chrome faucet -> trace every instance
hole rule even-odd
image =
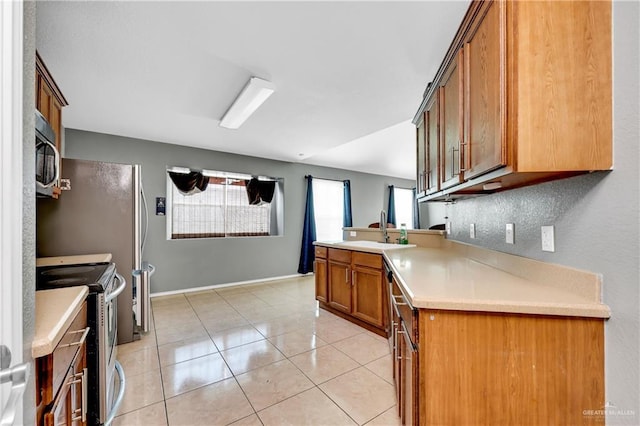
[[[380,227],[382,234],[384,242],[384,243],[388,243],[389,241],[389,237],[387,231],[387,214],[384,209],[382,209],[380,215]]]

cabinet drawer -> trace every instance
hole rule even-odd
[[[326,247],[322,247],[316,246],[315,249],[315,257],[318,258],[326,258],[327,256],[327,249]]]
[[[72,362],[83,343],[83,336],[86,340],[87,320],[87,307],[85,301],[82,307],[60,341],[53,353],[44,357],[38,358],[39,375],[43,378],[38,384],[41,391],[44,404],[50,403],[53,399],[55,394],[62,384]]]
[[[346,250],[336,249],[330,248],[328,251],[328,256],[330,260],[338,261],[341,262],[350,263],[351,261],[351,251]]]
[[[399,285],[394,277],[393,279],[392,302],[397,313],[404,323],[409,336],[408,336],[415,345],[418,341],[417,314],[417,310],[412,307],[408,300],[407,301],[399,287]]]
[[[361,252],[356,252],[354,251],[352,255],[354,265],[370,267],[378,269],[382,269],[382,256],[378,254],[365,253]]]

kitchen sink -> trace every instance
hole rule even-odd
[[[385,250],[390,249],[396,249],[416,247],[416,245],[412,244],[405,244],[403,245],[395,243],[380,242],[374,241],[344,241],[337,244],[343,246],[350,247],[354,247],[373,248]]]

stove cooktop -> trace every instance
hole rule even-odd
[[[38,267],[36,270],[36,290],[41,290],[83,285],[87,285],[90,292],[104,292],[112,282],[116,269],[114,263],[103,262],[105,263],[96,263],[73,265]]]

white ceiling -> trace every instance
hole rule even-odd
[[[433,77],[463,17],[469,1],[434,1],[243,2],[209,2],[37,1],[37,48],[70,104],[62,112],[65,127],[294,162],[306,163],[415,179],[415,130],[410,121],[419,106],[425,86]],[[218,127],[220,118],[252,75],[274,82],[277,90],[238,131]]]

